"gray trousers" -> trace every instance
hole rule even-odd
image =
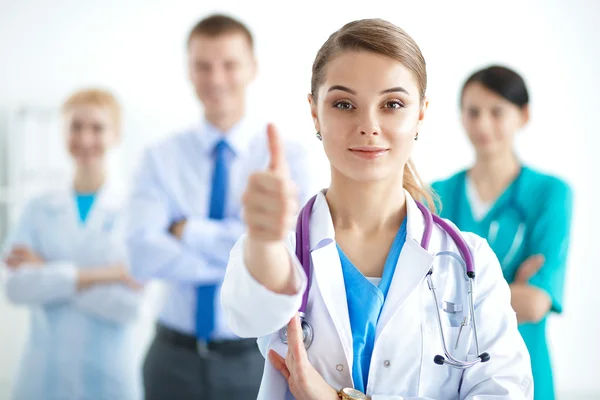
[[[229,352],[227,343],[218,349],[204,350],[199,352],[192,348],[184,346],[162,335],[159,331],[148,352],[144,363],[143,372],[145,395],[145,400],[256,400],[258,394],[264,366],[264,360],[257,347],[237,351],[233,345]]]

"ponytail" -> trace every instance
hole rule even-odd
[[[404,168],[403,177],[403,187],[407,190],[414,200],[422,202],[430,209],[433,214],[437,212],[436,206],[439,204],[439,198],[434,194],[430,188],[424,186],[420,177],[414,166],[413,162],[409,159]]]

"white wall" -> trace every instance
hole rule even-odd
[[[125,106],[125,139],[123,148],[125,171],[130,171],[144,144],[198,119],[200,111],[186,79],[184,41],[189,28],[199,18],[214,10],[230,12],[247,22],[256,35],[261,74],[252,89],[250,110],[276,121],[287,135],[301,135],[315,149],[314,162],[325,170],[325,163],[314,137],[305,96],[309,89],[310,68],[315,52],[330,33],[352,19],[383,16],[405,28],[419,43],[428,62],[430,107],[427,123],[421,134],[415,157],[422,175],[429,181],[467,165],[473,159],[459,124],[456,99],[461,82],[473,69],[496,61],[514,67],[526,77],[532,96],[532,121],[518,143],[525,162],[568,179],[575,189],[576,201],[564,316],[553,318],[550,329],[559,392],[563,399],[600,395],[598,372],[600,326],[594,291],[600,276],[600,267],[593,256],[592,227],[600,222],[591,200],[597,196],[599,162],[593,151],[599,148],[597,114],[600,83],[600,26],[597,22],[600,3],[593,0],[561,1],[445,2],[373,1],[357,3],[336,1],[267,2],[234,0],[216,2],[161,0],[56,0],[51,2],[0,0],[0,107],[8,112],[21,104],[56,106],[68,92],[82,85],[101,84],[117,91]],[[8,306],[0,295],[0,399],[4,398],[26,331],[25,311]]]

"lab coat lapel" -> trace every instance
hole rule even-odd
[[[106,232],[111,231],[118,212],[122,197],[122,192],[114,183],[106,182],[99,191],[92,207],[86,223],[82,228],[86,231],[102,231]]]
[[[348,365],[352,365],[352,336],[346,296],[346,290],[343,278],[341,264],[335,243],[330,243],[324,247],[312,252],[312,257],[314,268],[314,274],[319,284],[319,288],[325,304],[336,328],[341,342],[343,346]]]
[[[411,196],[405,191],[407,208],[407,234],[406,241],[401,252],[387,297],[378,322],[377,331],[377,336],[397,311],[401,308],[404,302],[410,295],[421,283],[429,271],[434,261],[434,256],[424,249],[420,245],[424,229],[424,217]]]
[[[48,210],[50,223],[54,225],[56,228],[61,230],[60,236],[71,238],[68,240],[76,240],[79,236],[79,218],[77,212],[77,206],[73,189],[69,186],[65,186],[56,192],[50,195],[49,205]]]
[[[324,195],[319,193],[311,215],[310,225],[311,255],[313,266],[313,279],[317,280],[320,293],[335,326],[344,350],[348,365],[352,366],[352,335],[346,296],[346,290],[343,277],[341,263],[335,242],[335,233],[328,205]]]

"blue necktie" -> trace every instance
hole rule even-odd
[[[214,167],[212,179],[212,185],[209,212],[209,218],[219,220],[224,218],[229,175],[228,157],[230,148],[224,139],[216,144],[214,151]],[[215,325],[215,295],[217,286],[213,284],[200,286],[197,289],[196,338],[209,341]]]

